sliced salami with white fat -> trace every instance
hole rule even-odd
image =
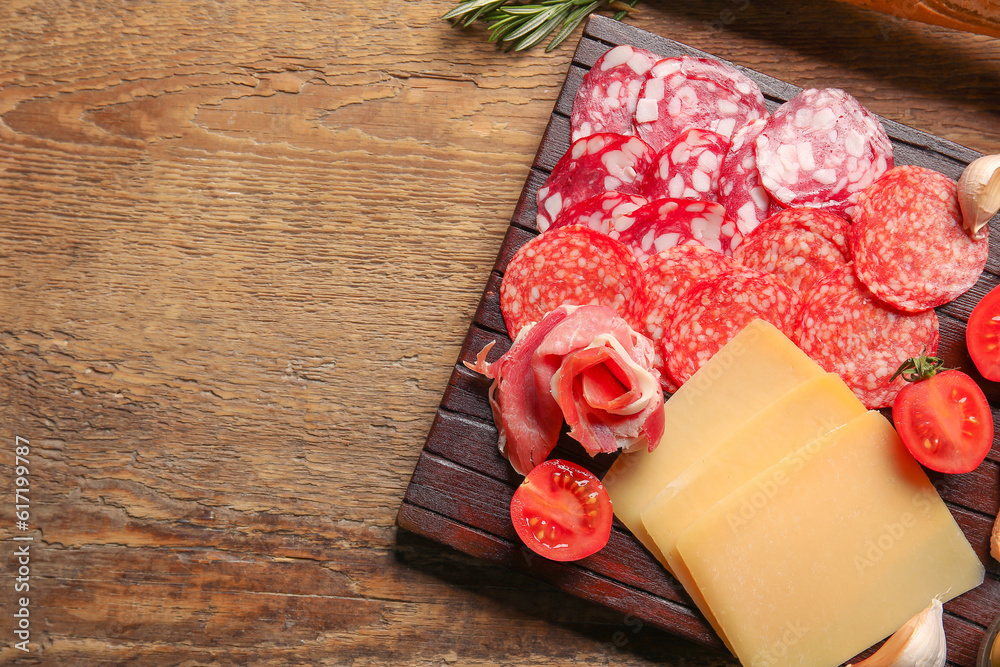
[[[575,204],[605,192],[616,191],[628,194],[641,194],[644,176],[652,163],[655,153],[641,138],[608,133],[603,133],[576,140],[557,163],[537,195],[537,216],[536,221],[539,231],[545,231],[559,216],[562,212]]]
[[[776,277],[748,268],[740,267],[729,270],[695,284],[675,301],[673,316],[663,340],[663,350],[667,368],[672,379],[680,386],[685,382],[743,328],[755,319],[763,319],[773,324],[791,338],[794,333],[799,314],[799,300],[795,292]]]
[[[679,387],[670,379],[663,352],[663,340],[674,312],[674,303],[697,282],[713,277],[725,271],[737,268],[738,264],[731,258],[703,246],[681,245],[655,254],[649,257],[644,264],[648,297],[645,324],[645,334],[653,341],[655,351],[654,366],[660,373],[660,381],[665,391],[673,392]]]
[[[989,252],[989,241],[987,235],[975,242],[964,230],[957,195],[957,184],[942,174],[926,168],[908,165],[892,169],[861,195],[851,232],[857,275],[877,297],[901,309],[913,312],[935,307],[954,300],[975,284],[985,267]]]
[[[724,159],[719,176],[719,196],[718,200],[737,223],[740,232],[745,236],[755,228],[771,214],[771,197],[761,182],[756,160],[755,141],[766,124],[766,118],[758,118],[741,127],[734,135],[728,152]]]
[[[633,119],[640,87],[650,69],[660,56],[640,48],[621,44],[604,53],[584,77],[574,99],[571,115],[571,142],[598,133],[613,133],[629,135],[634,134]]]
[[[612,308],[637,331],[642,331],[646,306],[646,294],[644,276],[640,265],[630,251],[618,241],[584,226],[570,226],[549,231],[534,238],[519,249],[509,263],[500,287],[500,307],[509,335],[513,338],[528,324],[541,320],[544,315],[562,305],[603,305]]]
[[[801,349],[827,371],[838,373],[859,399],[870,409],[889,407],[906,381],[901,378],[890,381],[893,374],[906,359],[923,354],[936,355],[939,339],[938,320],[934,309],[912,314],[897,310],[879,300],[855,277],[853,267],[845,266],[834,270],[815,285],[803,301],[801,318],[794,339]]]
[[[635,132],[656,150],[661,150],[682,132],[692,127],[713,131],[730,140],[736,129],[755,119],[766,115],[763,97],[756,83],[733,68],[714,60],[684,56],[659,60],[651,69],[640,90],[635,113]]]
[[[548,230],[574,225],[583,225],[603,234],[607,234],[630,227],[635,221],[634,212],[649,202],[644,197],[616,192],[606,192],[574,205],[563,212]]]
[[[722,162],[729,148],[729,141],[721,135],[711,131],[692,128],[683,132],[656,156],[653,166],[644,181],[644,196],[649,200],[664,198],[682,198],[718,201],[719,179]]]
[[[806,89],[776,109],[755,141],[757,164],[762,182],[773,198],[785,206],[805,206],[821,208],[851,219],[859,194],[893,166],[892,145],[879,121],[852,96],[840,89]]]
[[[801,296],[810,290],[813,284],[835,269],[847,265],[850,261],[848,242],[850,224],[846,219],[821,210],[802,207],[786,209],[766,220],[747,236],[733,254],[733,259],[745,265],[779,277]]]
[[[716,202],[684,199],[662,199],[651,202],[633,213],[634,223],[628,228],[611,232],[611,236],[618,239],[631,250],[640,262],[645,261],[649,256],[678,245],[700,245],[728,256],[740,241],[734,220],[727,216],[724,208]]]

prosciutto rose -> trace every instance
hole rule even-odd
[[[664,430],[663,401],[658,372],[653,367],[654,352],[652,342],[632,329],[614,310],[603,306],[561,306],[522,330],[507,353],[490,365],[485,360],[492,343],[479,353],[476,364],[468,366],[492,379],[490,402],[499,434],[499,448],[522,476],[545,460],[556,444],[564,420],[569,426],[569,435],[580,443],[590,455],[622,449],[628,451],[644,446],[651,450],[658,444]]]

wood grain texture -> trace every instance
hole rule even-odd
[[[136,664],[515,665],[724,665],[732,661],[655,630],[635,618],[569,597],[543,584],[395,529],[393,522],[562,83],[575,39],[554,53],[503,54],[485,44],[481,27],[460,33],[439,20],[449,2],[304,3],[287,0],[188,0],[70,3],[46,0],[0,2],[0,452],[10,466],[15,435],[31,440],[31,653],[24,657],[10,645],[12,627],[0,620],[0,662],[61,665]],[[915,24],[827,1],[659,3],[649,0],[630,22],[801,86],[838,84],[877,112],[983,152],[1000,152],[1000,44],[996,40]],[[4,572],[12,572],[13,476],[4,466],[0,520]],[[16,596],[5,578],[0,605],[10,611]]]

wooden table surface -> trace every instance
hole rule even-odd
[[[731,665],[733,661],[511,572],[494,568],[394,527],[394,518],[569,63],[577,36],[552,53],[504,54],[485,43],[481,28],[459,33],[438,19],[450,2],[306,3],[283,0],[181,0],[71,3],[46,0],[7,0],[0,7],[0,403],[3,569],[0,662],[59,665],[135,664],[518,665]],[[631,23],[804,87],[843,86],[875,112],[984,152],[1000,152],[1000,40],[915,24],[823,0],[642,2]],[[29,653],[15,647],[20,597],[29,597]],[[17,439],[27,460],[27,494],[15,495]],[[28,590],[16,591],[18,559],[29,559]],[[28,530],[17,528],[16,503],[28,504]]]

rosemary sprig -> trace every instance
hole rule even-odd
[[[498,44],[508,51],[521,51],[533,47],[555,32],[555,36],[546,47],[546,52],[553,50],[569,36],[580,22],[602,6],[617,10],[613,18],[620,20],[633,8],[638,0],[541,0],[534,4],[513,4],[508,0],[463,0],[441,18],[453,21],[454,27],[465,28],[480,19],[489,25],[489,42]]]

